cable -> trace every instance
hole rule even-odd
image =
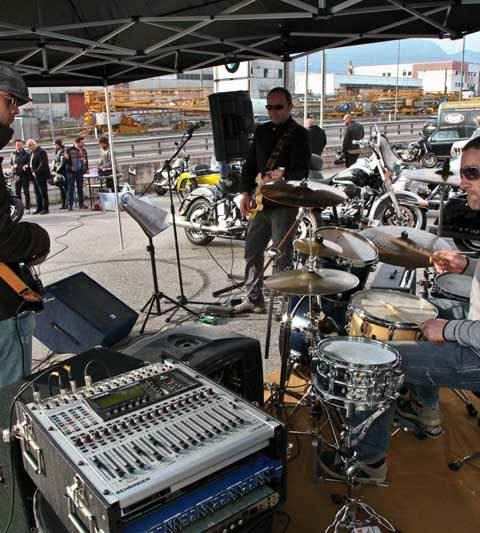
[[[8,521],[3,533],[8,533],[13,521],[14,514],[15,492],[15,482],[14,469],[15,465],[13,453],[13,444],[10,442],[9,458],[12,481],[11,479],[10,505],[10,512]],[[9,413],[9,430],[11,431],[13,424],[14,409],[16,401],[20,398],[24,391],[35,383],[48,372],[53,368],[61,365],[57,364],[43,371],[32,380],[20,387],[19,391],[13,399],[10,406]]]
[[[277,510],[276,509],[275,513],[281,516],[286,519],[286,523],[282,531],[282,533],[286,533],[287,529],[288,530],[291,520],[291,518],[289,514],[283,511]]]
[[[69,229],[64,233],[55,237],[54,241],[63,246],[64,247],[60,250],[59,250],[53,254],[48,256],[49,261],[50,260],[56,256],[62,253],[69,248],[69,245],[65,243],[59,241],[58,239],[62,238],[66,236],[73,231],[85,225],[80,219],[86,216],[93,216],[91,215],[81,215],[77,217],[76,218],[77,222],[79,222],[79,224]]]
[[[26,372],[25,365],[25,351],[19,326],[18,319],[19,321],[19,316],[21,313],[21,308],[27,303],[26,300],[23,300],[18,307],[16,311],[14,321],[15,319],[15,327],[18,339],[20,344],[21,350],[22,365],[22,369],[23,377],[27,376]]]
[[[85,367],[84,372],[84,380],[86,375],[87,377],[87,372],[90,365],[94,363],[97,363],[102,366],[106,373],[108,378],[111,378],[111,374],[104,362],[100,359],[91,359],[87,364]]]

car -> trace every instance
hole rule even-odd
[[[437,128],[437,120],[438,120],[436,115],[432,116],[426,117],[424,124],[422,126],[422,133],[424,137],[429,137]]]
[[[437,128],[430,136],[428,139],[428,143],[430,144],[431,150],[438,158],[442,159],[451,158],[451,149],[453,144],[458,141],[468,141],[476,128],[473,126],[457,126]]]
[[[466,140],[463,140],[455,142],[454,143],[451,148],[451,156],[453,157],[460,156],[463,149],[466,144],[472,139],[480,136],[480,128],[476,128],[470,138]]]

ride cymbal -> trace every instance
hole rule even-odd
[[[288,206],[302,208],[300,207],[313,208],[324,208],[337,205],[346,201],[347,197],[343,192],[331,186],[327,185],[316,184],[314,189],[309,188],[305,182],[301,181],[278,181],[269,183],[261,187],[261,194],[267,199],[273,202]]]
[[[342,252],[342,247],[331,241],[317,237],[312,239],[308,238],[296,239],[293,243],[294,248],[304,254],[313,256],[324,257],[339,256]]]
[[[450,250],[450,247],[446,241],[426,231],[413,228],[409,228],[398,226],[381,226],[365,229],[361,234],[368,238],[374,243],[378,250],[379,256],[379,260],[385,263],[408,268],[417,268],[428,267],[430,264],[430,256],[434,251],[443,250]]]
[[[283,293],[293,295],[323,295],[339,293],[355,288],[359,283],[359,279],[354,275],[343,271],[332,269],[318,269],[314,272],[299,270],[294,270],[277,273],[265,280],[265,285],[272,290]]]

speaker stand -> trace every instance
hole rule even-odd
[[[150,256],[153,284],[154,289],[152,294],[140,311],[144,312],[148,308],[144,321],[140,330],[140,335],[142,335],[150,316],[160,316],[173,310],[173,315],[180,307],[197,318],[201,318],[200,314],[197,313],[189,308],[180,301],[174,299],[168,296],[159,289],[157,272],[155,258],[155,249],[152,237],[148,235],[149,244],[146,248]],[[161,306],[161,301],[163,298],[173,305],[169,308],[162,311]],[[156,310],[154,310],[154,305]]]

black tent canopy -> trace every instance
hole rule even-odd
[[[260,59],[290,60],[321,49],[414,37],[443,38],[457,38],[480,29],[480,5],[474,0],[440,0],[422,1],[378,0],[198,0],[80,0],[26,0],[19,2],[3,2],[0,18],[0,60],[15,64],[30,86],[76,86],[109,85],[221,64]]]

